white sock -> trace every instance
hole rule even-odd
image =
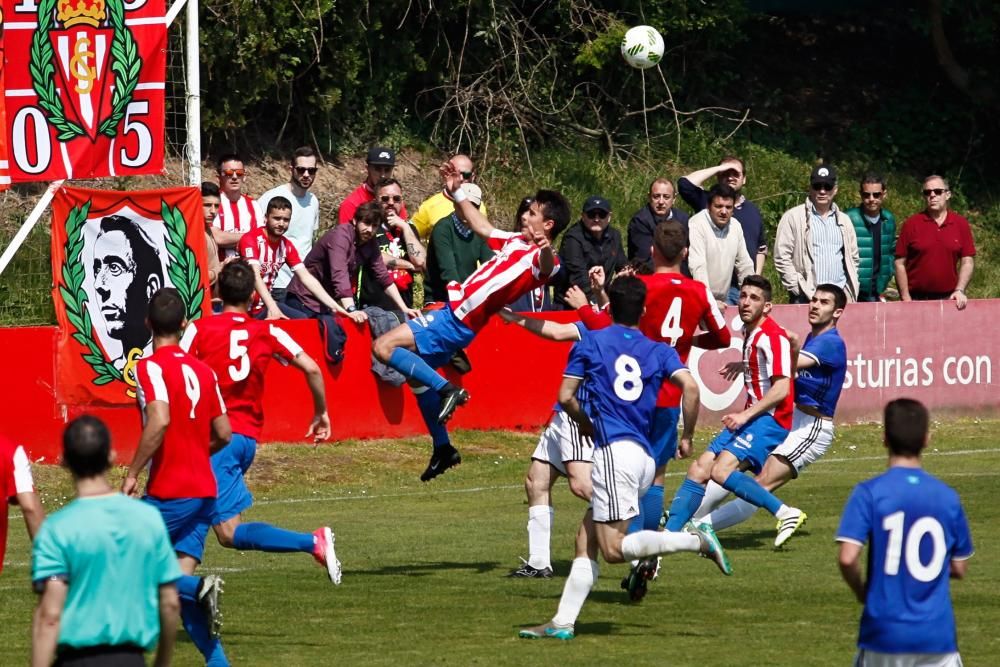
[[[658,531],[643,530],[626,535],[622,543],[622,553],[625,559],[640,559],[662,554],[673,553],[679,551],[700,551],[700,538],[695,534],[684,532]]]
[[[791,508],[783,503],[774,515],[778,520],[783,520],[790,517],[794,512],[793,508]]]
[[[551,568],[550,542],[552,522],[554,511],[553,506],[543,505],[529,506],[527,527],[529,552],[528,565],[538,569]]]
[[[713,526],[716,531],[720,531],[743,522],[750,518],[756,512],[758,508],[750,503],[742,499],[737,499],[723,505],[702,520]]]
[[[585,557],[580,557],[573,560],[569,576],[566,581],[556,614],[551,621],[556,625],[563,627],[573,627],[585,601],[596,581],[599,573],[598,563]]]
[[[699,507],[693,515],[694,520],[699,520],[709,514],[727,498],[730,492],[719,484],[713,481],[709,481],[706,487],[705,495]]]

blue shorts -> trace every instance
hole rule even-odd
[[[203,554],[208,527],[214,514],[216,498],[197,498],[161,499],[145,495],[144,500],[158,509],[166,525],[171,542],[175,551],[193,557],[200,562]]]
[[[244,476],[254,460],[256,451],[256,441],[242,434],[234,433],[229,444],[211,456],[211,465],[217,482],[218,494],[212,525],[217,525],[243,512],[252,505],[253,499],[245,483]]]
[[[468,346],[475,337],[475,333],[455,317],[450,306],[423,314],[421,318],[410,320],[406,323],[413,333],[416,349],[423,360],[432,368],[437,369],[448,363],[454,353]]]
[[[770,414],[761,414],[736,431],[725,430],[716,437],[708,447],[708,451],[718,454],[724,451],[730,452],[741,462],[748,462],[752,471],[756,474],[760,472],[768,455],[787,438],[789,430],[779,425]]]
[[[650,440],[652,448],[652,455],[657,468],[667,465],[676,455],[678,444],[677,429],[681,411],[679,407],[655,407],[650,436]]]

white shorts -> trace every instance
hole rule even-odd
[[[629,440],[620,440],[595,449],[593,463],[592,479],[593,483],[592,507],[594,521],[603,523],[629,520],[639,514],[639,500],[646,492],[652,483],[655,473],[655,462],[641,445]]]
[[[538,460],[551,465],[565,476],[567,476],[565,462],[576,461],[591,463],[593,458],[594,446],[591,438],[580,434],[578,424],[563,411],[556,411],[553,415],[540,437],[537,447],[532,455],[532,459]]]
[[[792,427],[784,442],[772,451],[771,455],[782,456],[792,467],[793,478],[798,476],[800,471],[823,456],[833,441],[834,425],[832,420],[819,418],[802,412],[796,407],[793,411],[793,418]]]
[[[912,653],[894,654],[881,653],[862,649],[855,656],[854,667],[962,667],[963,663],[959,653],[923,654]]]

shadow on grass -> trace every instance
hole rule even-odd
[[[375,569],[357,570],[352,569],[350,573],[352,577],[356,575],[401,575],[424,576],[436,574],[444,570],[467,571],[484,574],[500,568],[501,564],[497,562],[476,562],[472,563],[454,562],[440,562],[436,563],[410,564],[384,567]]]

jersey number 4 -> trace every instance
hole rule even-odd
[[[683,336],[685,332],[681,325],[682,321],[682,306],[683,302],[680,297],[675,297],[668,308],[661,326],[660,334],[672,347],[676,346],[677,341]]]
[[[885,517],[881,527],[889,533],[884,566],[884,574],[892,576],[898,575],[901,561],[905,564],[906,569],[914,579],[925,583],[935,580],[940,574],[946,558],[946,542],[943,528],[938,520],[929,516],[922,517],[913,523],[909,530],[905,532],[905,514],[901,510]],[[925,536],[930,536],[932,547],[929,561],[925,563],[921,560],[920,547]]]

